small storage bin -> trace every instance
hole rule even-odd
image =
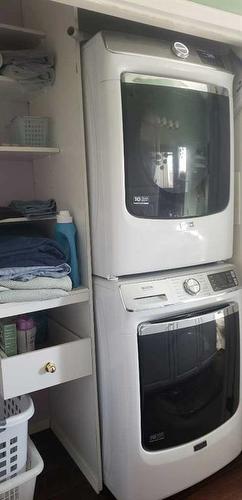
[[[14,144],[26,146],[45,147],[48,146],[48,138],[49,120],[47,117],[29,116],[16,116],[12,121],[10,127],[11,142]]]
[[[15,477],[4,482],[0,484],[0,500],[33,500],[34,496],[36,477],[42,472],[44,464],[42,459],[39,453],[31,440],[29,438],[28,443],[28,455],[27,470],[19,474]]]
[[[18,473],[26,469],[27,454],[28,421],[34,413],[34,406],[32,400],[29,396],[25,395],[6,400],[2,400],[3,410],[1,407],[0,436],[0,483],[5,480],[13,477]]]

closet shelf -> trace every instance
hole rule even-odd
[[[7,146],[0,146],[0,160],[6,160],[10,161],[12,160],[21,161],[32,160],[44,157],[51,155],[57,154],[60,152],[59,148],[47,147],[42,147],[20,146],[13,146],[9,145]]]
[[[1,50],[29,49],[36,47],[41,41],[41,40],[45,38],[45,33],[41,31],[26,28],[7,24],[0,23],[0,44]]]
[[[70,292],[66,296],[58,298],[40,301],[13,303],[8,303],[0,304],[0,318],[4,318],[17,315],[29,313],[31,312],[44,310],[61,307],[67,305],[80,303],[84,302],[88,302],[89,298],[89,289],[85,287],[80,287]]]

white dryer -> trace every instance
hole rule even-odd
[[[115,33],[99,33],[83,46],[83,67],[87,138],[88,171],[90,194],[93,270],[94,274],[103,277],[129,275],[184,267],[226,260],[232,256],[233,224],[233,138],[232,74],[223,59],[206,51],[153,39]]]
[[[183,270],[167,274],[156,274],[152,276],[108,281],[99,277],[94,280],[101,412],[104,482],[118,500],[161,500],[202,480],[227,464],[241,452],[242,446],[241,378],[240,371],[241,344],[240,339],[242,301],[235,270],[229,264]]]

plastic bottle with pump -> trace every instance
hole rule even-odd
[[[70,276],[72,280],[73,285],[74,289],[80,286],[80,277],[79,272],[76,245],[76,228],[73,222],[73,219],[68,210],[64,210],[59,212],[57,216],[57,222],[55,226],[55,239],[60,245],[67,259],[67,263],[71,266],[71,272]]]

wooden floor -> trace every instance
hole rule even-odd
[[[55,437],[51,431],[44,431],[32,437],[45,463],[45,468],[43,473],[38,477],[36,491],[35,500],[116,500],[105,488],[100,495],[96,494],[60,443]],[[208,479],[191,488],[169,498],[171,500],[242,500],[242,455],[241,455],[226,467]]]

